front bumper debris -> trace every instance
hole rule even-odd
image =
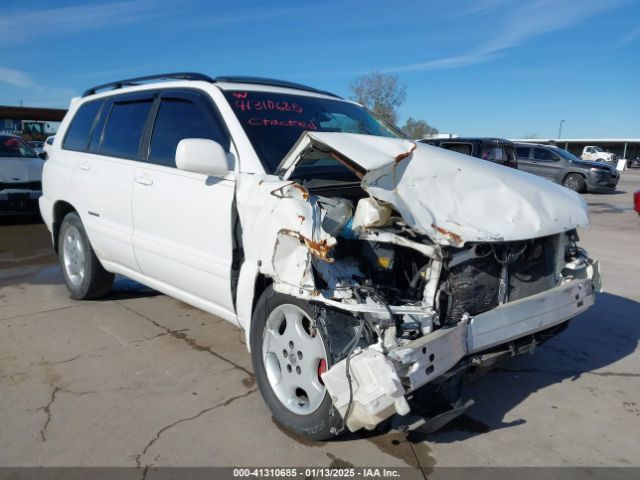
[[[361,428],[372,429],[383,420],[394,414],[405,415],[409,410],[404,396],[434,380],[451,369],[465,357],[558,325],[580,314],[594,304],[595,292],[600,290],[598,263],[594,262],[586,268],[586,277],[569,280],[550,290],[499,306],[490,311],[472,317],[467,315],[455,326],[434,331],[391,351],[386,356],[381,353],[377,344],[354,353],[350,361],[353,395],[350,403],[349,383],[346,377],[346,360],[342,360],[321,376],[336,408],[344,418],[351,404],[346,426],[353,432]]]

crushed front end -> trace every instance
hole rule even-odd
[[[240,184],[237,194],[245,256],[260,266],[261,273],[272,280],[275,291],[307,300],[318,307],[317,328],[325,328],[331,341],[331,321],[347,322],[352,336],[321,378],[348,430],[371,429],[394,414],[406,415],[411,410],[406,399],[420,388],[464,367],[483,364],[501,355],[526,352],[594,303],[594,292],[600,289],[598,266],[577,244],[577,227],[586,225],[586,210],[573,193],[517,171],[404,140],[393,140],[350,134],[304,134],[283,163],[284,174],[277,180],[255,177]],[[332,158],[355,176],[357,181],[331,181],[293,176],[296,165]],[[361,150],[370,153],[365,160],[355,158]]]

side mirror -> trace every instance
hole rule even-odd
[[[43,160],[47,160],[48,156],[47,152],[44,152],[44,151],[37,154],[39,158],[41,158]]]
[[[181,170],[208,175],[215,175],[226,174],[229,170],[227,155],[222,146],[218,143],[210,139],[188,138],[180,141],[177,146],[175,159],[177,168]]]

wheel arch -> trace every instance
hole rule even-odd
[[[562,178],[562,182],[564,183],[568,176],[573,175],[580,175],[586,183],[587,181],[587,175],[583,171],[576,169],[572,169],[565,172]]]
[[[246,346],[248,351],[250,351],[250,343],[249,339],[251,330],[253,313],[258,300],[262,294],[273,282],[273,280],[259,271],[259,267],[257,263],[246,261],[241,265],[239,280],[237,285],[236,308],[237,319],[239,325],[245,332]]]
[[[62,222],[65,216],[70,213],[75,212],[77,213],[77,210],[69,203],[63,200],[58,200],[54,205],[53,209],[52,230],[54,251],[58,254],[58,238]]]

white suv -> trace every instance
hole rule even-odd
[[[44,168],[41,213],[51,233],[70,295],[77,299],[97,298],[110,292],[114,274],[124,275],[236,324],[246,332],[258,387],[277,420],[286,427],[314,439],[327,439],[346,429],[372,428],[394,414],[406,415],[418,389],[447,396],[466,368],[532,349],[592,305],[599,285],[598,265],[577,244],[576,228],[588,225],[587,207],[576,193],[529,174],[410,140],[359,105],[323,91],[291,83],[251,77],[207,77],[201,74],[181,73],[127,80],[94,88],[73,101],[56,137]]]

